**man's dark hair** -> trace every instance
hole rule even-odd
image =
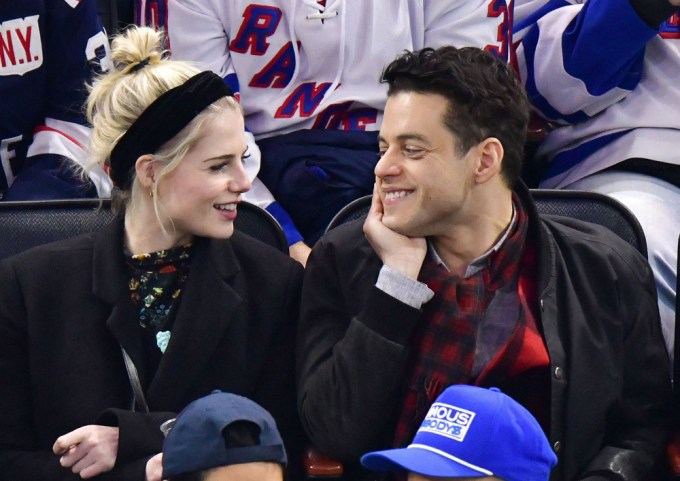
[[[258,425],[252,422],[243,420],[245,421],[235,421],[224,428],[222,435],[227,449],[256,446],[260,443],[260,429]],[[172,477],[167,481],[203,481],[207,476],[207,470],[192,472]]]
[[[471,47],[459,48],[447,46],[436,49],[428,48],[413,52],[405,52],[387,66],[380,81],[388,83],[388,97],[403,92],[440,95],[448,99],[448,107],[443,119],[445,126],[458,138],[458,147],[464,153],[488,137],[495,137],[500,141],[504,149],[501,173],[507,185],[513,187],[521,172],[529,113],[527,97],[516,75],[509,65],[480,49]]]

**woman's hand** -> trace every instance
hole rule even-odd
[[[117,455],[119,435],[119,428],[95,425],[88,425],[70,432],[59,437],[54,444],[53,449],[54,453],[61,456],[60,462],[63,467],[70,469],[84,479],[93,477],[112,469],[115,464]]]
[[[162,481],[162,460],[163,454],[159,453],[151,458],[147,461],[146,468],[146,481]]]

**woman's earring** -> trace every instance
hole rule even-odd
[[[154,197],[153,188],[150,188],[149,191],[149,197],[152,198]]]

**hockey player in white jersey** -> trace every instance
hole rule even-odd
[[[517,52],[518,69],[535,110],[555,126],[537,151],[538,159],[546,161],[541,187],[596,191],[610,195],[625,204],[638,218],[646,234],[650,263],[655,273],[663,331],[669,353],[673,352],[678,237],[680,233],[680,129],[680,27],[679,0],[516,0],[514,41],[521,39]]]
[[[168,6],[168,33],[174,58],[196,61],[219,74],[239,96],[246,115],[246,125],[259,145],[251,144],[251,175],[257,174],[260,149],[262,156],[260,177],[268,187],[256,182],[246,198],[267,208],[282,224],[291,244],[293,256],[304,261],[308,252],[301,240],[312,243],[339,209],[354,198],[371,193],[374,180],[373,168],[377,160],[377,135],[386,98],[386,87],[378,82],[383,67],[403,51],[447,45],[482,47],[507,60],[511,9],[504,0],[400,0],[396,1],[294,0],[251,2],[243,0],[170,0]],[[141,7],[148,17],[151,0],[145,0]],[[303,249],[296,256],[295,248]]]
[[[86,93],[86,83],[95,71],[106,68],[110,61],[108,40],[97,16],[95,0],[13,0],[0,3],[0,199],[17,200],[99,196],[108,197],[112,183],[101,168],[92,172],[89,183],[81,180],[76,166],[86,163],[86,149],[90,130],[87,126],[83,110],[83,103]]]

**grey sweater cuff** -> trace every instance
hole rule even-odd
[[[419,309],[434,296],[434,292],[425,284],[413,279],[384,264],[381,269],[375,286],[387,294],[408,305],[414,308]]]

